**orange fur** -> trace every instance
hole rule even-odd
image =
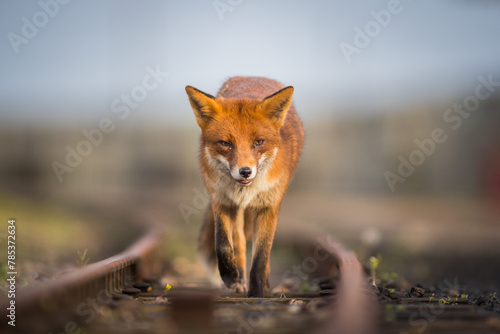
[[[221,277],[226,285],[238,291],[246,291],[246,238],[251,238],[253,243],[253,251],[248,293],[252,297],[262,297],[264,289],[268,288],[269,258],[281,202],[299,159],[304,141],[304,134],[301,122],[292,103],[293,87],[285,87],[275,80],[255,77],[233,77],[226,82],[215,97],[187,85],[186,90],[198,124],[201,128],[200,153],[200,163],[204,182],[211,197],[211,206],[200,237],[200,251],[205,259],[210,262],[217,260]]]

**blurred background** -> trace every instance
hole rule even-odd
[[[234,75],[265,76],[295,87],[294,104],[305,125],[307,137],[303,157],[282,208],[277,236],[304,230],[319,235],[331,235],[357,250],[361,258],[381,254],[386,270],[397,272],[415,282],[433,282],[457,278],[463,285],[498,285],[500,226],[500,23],[499,1],[284,1],[71,1],[43,0],[0,3],[0,57],[0,184],[1,242],[5,243],[6,219],[17,218],[21,259],[28,273],[41,264],[75,264],[78,250],[88,249],[92,261],[106,257],[134,238],[142,227],[136,223],[152,219],[166,226],[173,241],[164,246],[166,257],[179,259],[170,268],[186,274],[199,272],[195,254],[197,233],[203,216],[202,185],[197,160],[199,131],[185,93],[188,84],[214,95],[226,79]],[[437,129],[440,140],[433,139]]]

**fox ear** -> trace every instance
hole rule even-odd
[[[213,118],[217,114],[221,107],[214,96],[203,92],[191,86],[186,86],[186,91],[189,98],[190,103],[194,112],[198,125],[203,129],[206,125],[209,120]]]
[[[292,102],[292,97],[294,89],[292,86],[288,86],[273,94],[265,98],[262,103],[261,107],[265,114],[274,120],[277,128],[281,128],[283,124],[288,110]]]

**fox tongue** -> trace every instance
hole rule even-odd
[[[247,180],[249,179],[245,180],[238,180],[239,183],[246,184],[250,183],[252,180]]]

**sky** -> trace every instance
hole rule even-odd
[[[41,0],[37,1],[1,1],[0,6],[0,122],[46,123],[54,125],[96,120],[129,107],[131,123],[151,122],[171,125],[195,123],[184,89],[187,84],[214,95],[226,79],[236,75],[266,76],[295,87],[294,99],[297,109],[303,118],[322,118],[351,112],[372,113],[403,109],[402,106],[449,99],[473,91],[479,75],[500,75],[500,2],[492,0],[464,1],[402,0],[376,1],[214,0],[166,1]],[[342,45],[350,50],[358,49],[347,58]]]

